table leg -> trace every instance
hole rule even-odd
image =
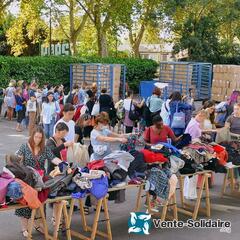
[[[206,178],[206,174],[204,174],[204,176],[202,178],[198,194],[196,203],[194,209],[193,216],[193,220],[196,220],[198,213],[198,212],[200,205],[202,196],[203,190],[205,184]]]
[[[110,218],[108,208],[107,199],[108,198],[104,197],[103,202],[104,211],[104,215],[106,220],[107,230],[108,240],[112,240],[112,236],[111,227]]]

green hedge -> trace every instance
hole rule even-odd
[[[151,60],[146,60],[130,58],[116,58],[80,57],[53,56],[49,57],[6,57],[0,56],[0,87],[6,87],[10,79],[21,80],[25,80],[29,82],[34,78],[38,79],[39,83],[42,84],[47,82],[48,83],[56,85],[59,84],[69,84],[69,73],[70,67],[68,66],[72,63],[94,63],[125,64],[127,68],[126,80],[131,88],[137,91],[140,80],[149,80],[153,78],[156,72],[158,65],[155,61]]]

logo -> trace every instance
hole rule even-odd
[[[132,233],[144,235],[148,235],[150,234],[149,231],[150,230],[152,226],[151,215],[147,213],[141,212],[131,212],[130,215],[131,215],[128,221],[128,225],[129,229],[128,228],[128,233]]]

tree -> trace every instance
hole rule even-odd
[[[126,15],[126,11],[128,6],[128,1],[122,0],[87,0],[81,1],[83,0],[77,0],[77,1],[82,8],[89,17],[89,18],[94,25],[96,29],[97,36],[98,54],[99,56],[104,57],[108,56],[109,52],[108,51],[108,43],[107,34],[116,27],[119,22],[118,21],[121,15],[122,14]]]
[[[10,4],[15,0],[1,0],[0,3],[0,13],[4,12],[7,7],[11,5]]]
[[[174,43],[174,52],[177,53],[188,48],[189,60],[203,61],[220,62],[223,57],[230,57],[239,54],[239,47],[240,7],[239,0],[180,0],[169,0],[166,7],[165,12],[170,19],[169,27],[174,35],[173,41]]]
[[[54,18],[55,18],[60,28],[64,34],[67,40],[69,41],[70,45],[71,54],[76,56],[77,52],[77,41],[78,37],[82,32],[86,23],[88,17],[87,13],[81,13],[79,6],[76,2],[76,0],[55,0],[53,3]],[[63,11],[64,7],[67,10]]]
[[[9,14],[7,14],[4,19],[0,22],[0,55],[10,55],[11,49],[10,47],[7,43],[7,39],[6,34],[7,30],[11,27],[12,24],[15,19],[13,15]]]
[[[7,42],[11,47],[11,51],[15,56],[24,55],[39,55],[39,44],[46,39],[47,35],[47,27],[43,20],[40,17],[44,2],[43,0],[29,0],[27,1],[22,1],[20,8],[20,14],[13,23],[13,25],[8,29],[7,34]]]

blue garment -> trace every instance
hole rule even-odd
[[[86,92],[82,89],[80,89],[78,95],[79,106],[80,105],[84,105],[85,99],[87,96]]]
[[[92,184],[92,188],[90,189],[90,193],[97,199],[99,200],[100,199],[106,196],[106,195],[108,191],[108,178],[105,176],[100,177],[102,178],[96,179],[91,180]]]
[[[16,201],[22,198],[23,197],[22,188],[21,190],[21,185],[17,182],[14,181],[10,183],[9,184],[7,188],[7,192],[6,196],[14,200],[15,201]]]
[[[188,111],[192,109],[192,106],[190,104],[184,103],[180,101],[170,101],[169,105],[170,107],[170,127],[172,124],[173,116],[177,109],[177,104],[178,106],[178,112],[184,112],[186,115],[186,119],[190,118],[187,115],[191,114],[191,111]],[[178,136],[183,134],[185,129],[174,128],[172,129],[175,135]],[[188,124],[188,121],[185,121],[186,125]]]
[[[166,168],[162,169],[154,167],[150,170],[150,173],[147,180],[149,181],[153,188],[155,188],[154,192],[155,192],[157,196],[165,200],[168,198],[170,186],[169,185],[169,179],[171,176],[171,172],[170,170]]]
[[[87,193],[87,190],[83,190],[83,191],[75,193],[73,193],[72,192],[71,197],[76,199],[85,198]]]
[[[44,128],[45,135],[47,139],[48,139],[53,136],[53,131],[55,123],[55,118],[51,120],[50,124],[43,124]]]
[[[162,142],[158,143],[172,150],[174,153],[179,154],[180,154],[180,150],[178,149],[174,146],[168,143]]]
[[[147,99],[147,105],[149,108],[151,112],[151,113],[155,113],[161,111],[162,106],[163,102],[163,100],[159,97],[155,95],[153,95]]]

